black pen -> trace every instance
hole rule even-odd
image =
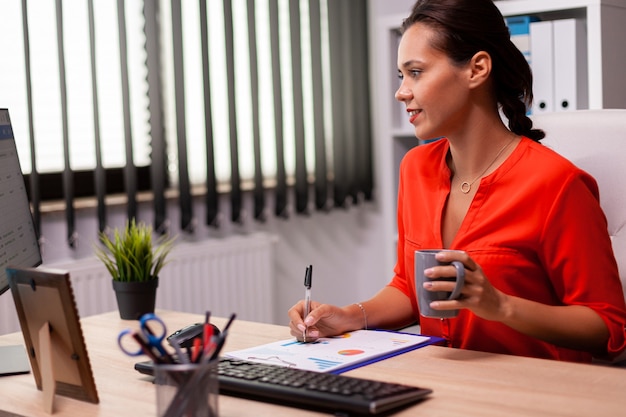
[[[236,313],[232,313],[229,318],[223,330],[221,331],[225,332],[228,331],[229,328],[235,319],[236,317]]]
[[[306,318],[309,314],[311,310],[311,297],[312,275],[312,265],[310,265],[306,268],[304,281],[305,291],[305,309],[303,318]],[[303,333],[303,341],[306,342],[306,327]]]
[[[210,360],[214,360],[218,358],[221,351],[228,335],[229,328],[233,322],[236,317],[236,313],[232,313],[227,323],[224,328],[217,337],[215,344],[215,348],[211,355]]]

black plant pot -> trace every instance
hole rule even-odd
[[[150,313],[154,313],[156,297],[156,292],[158,285],[158,277],[152,280],[143,282],[132,282],[112,281],[117,301],[119,313],[121,318],[127,320],[136,320],[145,314]]]

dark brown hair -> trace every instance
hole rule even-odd
[[[465,64],[479,51],[485,51],[490,55],[493,63],[491,73],[496,99],[503,113],[507,117],[510,131],[537,141],[545,137],[543,130],[533,129],[532,120],[525,114],[533,101],[532,84],[532,72],[526,59],[516,46],[510,41],[510,33],[499,10],[491,0],[417,0],[409,17],[403,21],[402,32],[418,22],[436,29],[432,47],[444,52],[454,63]]]

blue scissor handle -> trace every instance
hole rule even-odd
[[[164,321],[152,313],[147,313],[142,316],[139,321],[141,330],[149,345],[159,350],[162,355],[166,355],[168,353],[163,346],[163,342],[166,336],[167,331]],[[151,326],[150,323],[156,323],[156,326]],[[155,331],[155,327],[159,327],[158,331]]]
[[[122,342],[126,336],[130,336],[132,338],[135,332],[130,329],[125,329],[120,332],[118,336],[118,345],[122,351],[126,354],[130,356],[139,356],[145,353],[143,349],[136,341],[133,341],[134,344],[138,345],[138,350],[134,351],[128,349],[128,343]]]
[[[152,313],[149,313],[142,316],[139,321],[140,327],[139,332],[128,329],[121,331],[118,336],[118,345],[123,352],[130,356],[139,356],[146,353],[144,348],[152,350],[156,349],[163,358],[169,356],[162,343],[166,336],[167,330],[165,324],[159,317]],[[126,341],[128,335],[132,339],[139,337],[141,341],[135,340],[131,342],[138,346],[137,350],[129,349],[130,343]]]

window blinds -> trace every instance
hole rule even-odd
[[[154,206],[155,229],[163,233],[168,229],[167,192],[174,189],[180,211],[181,229],[192,232],[201,213],[193,213],[193,198],[205,199],[204,223],[217,228],[224,217],[238,224],[250,218],[263,222],[270,213],[285,220],[292,213],[307,214],[313,209],[345,208],[372,197],[371,127],[369,110],[366,1],[352,0],[227,0],[220,1],[144,0],[140,14],[135,11],[137,2],[95,3],[90,0],[81,9],[71,0],[7,0],[3,7],[14,24],[3,31],[22,31],[21,49],[13,58],[24,68],[26,88],[14,88],[15,107],[8,103],[22,147],[28,157],[29,188],[35,221],[39,228],[42,178],[60,172],[59,186],[63,193],[70,246],[76,238],[74,201],[83,182],[75,182],[83,170],[92,178],[87,186],[97,202],[99,230],[106,229],[106,207],[113,169],[121,169],[128,218],[137,216],[137,196],[143,183],[148,183]],[[42,68],[33,64],[32,37],[38,35],[39,24],[30,22],[34,7],[53,1],[58,66],[45,69],[56,73],[59,91],[47,92],[34,82]],[[41,101],[32,99],[49,93],[56,119],[54,134],[62,138],[59,170],[41,168],[41,163],[51,155],[42,154]],[[77,72],[66,66],[82,57],[86,68],[84,85],[77,81]],[[79,139],[90,144],[82,166],[73,148]],[[86,38],[88,54],[77,58],[72,44]],[[77,124],[76,97],[85,98],[80,107],[88,107]],[[230,214],[219,203],[223,194],[230,198]],[[253,215],[244,214],[245,199],[252,199]],[[112,106],[119,112],[119,119],[112,118]],[[109,145],[116,140],[123,144],[119,149]],[[106,51],[110,60],[101,59]]]

